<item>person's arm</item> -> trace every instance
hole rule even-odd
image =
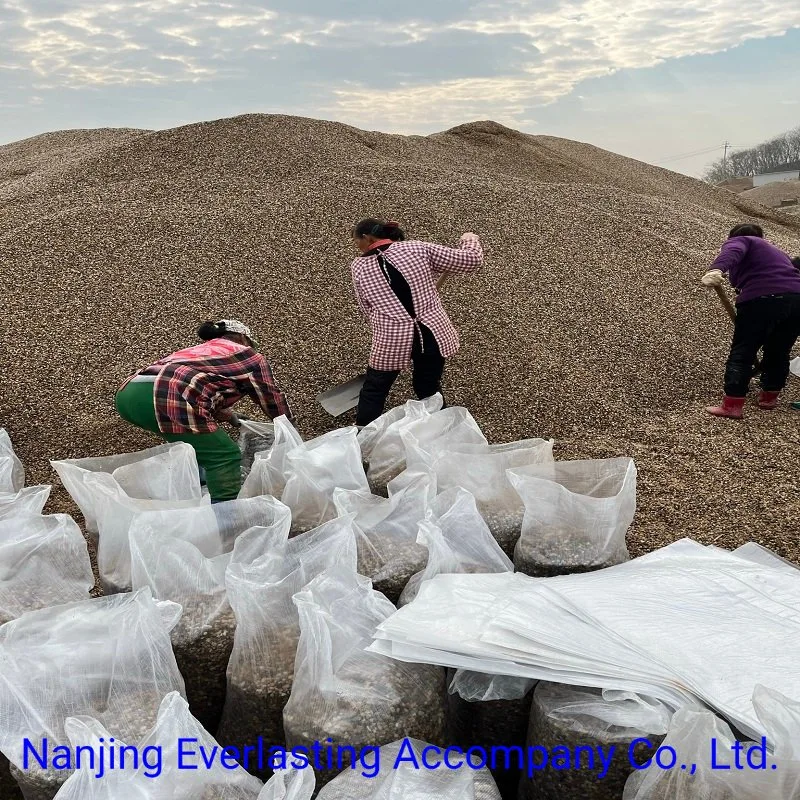
[[[483,250],[478,236],[472,233],[465,233],[461,238],[459,248],[452,248],[436,244],[426,243],[425,248],[428,256],[432,274],[435,279],[446,273],[457,274],[467,274],[477,271],[483,263]]]
[[[282,415],[286,416],[289,421],[293,421],[293,415],[287,399],[275,380],[271,367],[263,355],[259,354],[255,365],[249,375],[250,382],[252,389],[251,394],[264,412],[272,419]]]
[[[369,308],[363,297],[361,285],[354,268],[352,271],[352,279],[354,291],[359,310],[364,318],[369,319]]]
[[[734,237],[723,244],[720,253],[701,279],[702,284],[709,287],[722,286],[724,281],[724,275],[733,267],[740,263],[748,251],[748,241],[742,237]]]

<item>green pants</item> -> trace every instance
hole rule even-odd
[[[237,444],[220,428],[212,433],[169,434],[160,432],[156,419],[154,403],[154,384],[150,382],[131,382],[116,394],[115,401],[116,409],[123,419],[142,429],[154,432],[169,442],[185,442],[192,446],[195,451],[198,465],[205,470],[207,487],[212,501],[216,502],[236,498],[241,488],[241,453]]]

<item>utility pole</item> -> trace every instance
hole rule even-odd
[[[724,143],[723,168],[723,172],[726,179],[728,178],[727,159],[727,152],[731,144],[726,140]]]

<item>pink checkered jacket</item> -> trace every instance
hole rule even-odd
[[[442,304],[435,282],[442,274],[467,274],[477,271],[483,263],[483,249],[476,235],[464,235],[458,249],[419,241],[395,242],[382,251],[384,258],[401,273],[409,285],[418,322],[430,329],[438,344],[442,355],[446,358],[456,353],[459,347],[459,337]],[[393,371],[406,369],[410,364],[416,324],[392,291],[379,265],[376,254],[357,257],[351,265],[352,279],[359,308],[370,323],[372,331],[372,345],[368,365],[377,370]]]

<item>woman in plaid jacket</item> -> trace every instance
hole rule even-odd
[[[423,399],[442,392],[441,383],[445,359],[456,353],[459,347],[458,334],[443,307],[437,288],[437,280],[449,274],[468,274],[477,271],[483,263],[483,252],[478,235],[465,232],[457,249],[419,241],[406,241],[404,233],[398,224],[370,218],[360,222],[353,230],[353,237],[360,254],[351,265],[353,283],[359,308],[371,325],[373,338],[366,379],[360,394],[355,423],[360,426],[367,425],[382,414],[390,390],[401,370],[413,365],[413,386],[417,398]]]

